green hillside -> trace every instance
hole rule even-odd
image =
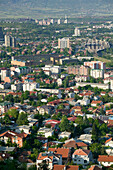
[[[64,16],[65,14],[69,16],[86,15],[108,15],[112,15],[113,13],[113,1],[111,0],[4,0],[0,0],[0,18],[7,17],[31,17],[35,18],[48,17]]]

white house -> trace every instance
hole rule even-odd
[[[109,146],[109,147],[113,148],[113,139],[111,138],[109,139],[105,142],[105,146]]]
[[[47,139],[50,135],[51,137],[54,133],[54,131],[50,128],[43,127],[38,130],[38,134],[41,134],[44,135]]]
[[[62,79],[60,78],[58,78],[57,81],[58,86],[61,86],[62,84]]]
[[[45,161],[46,163],[47,165],[48,163],[48,168],[51,170],[53,169],[54,164],[61,165],[62,165],[62,155],[53,153],[54,152],[44,152],[46,153],[41,152],[41,154],[40,152],[37,158],[36,162],[37,170],[39,168],[39,164],[40,164]]]
[[[106,167],[108,167],[112,165],[113,163],[113,156],[107,155],[99,155],[98,161],[100,165],[102,165]]]
[[[92,152],[89,150],[78,149],[76,150],[75,151],[72,156],[72,159],[75,164],[82,164],[83,166],[87,166],[91,160],[92,162],[93,160]]]
[[[92,143],[91,140],[92,142],[91,136],[93,135],[89,134],[83,134],[78,138],[76,139],[79,140],[80,140],[86,143],[91,144]]]
[[[65,131],[63,132],[62,132],[58,135],[59,139],[67,137],[69,139],[71,136],[71,132],[67,132]]]
[[[15,129],[15,130],[17,133],[21,133],[22,131],[27,134],[30,134],[30,126],[26,125],[21,125],[23,126],[17,126]]]

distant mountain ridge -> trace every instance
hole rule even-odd
[[[46,17],[47,16],[51,17],[54,16],[54,17],[57,16],[67,15],[71,16],[78,15],[113,15],[113,0],[0,0],[0,17],[28,17],[39,18],[42,16]]]

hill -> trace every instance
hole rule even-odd
[[[111,0],[4,0],[0,0],[0,18],[7,17],[11,18],[12,17],[28,17],[33,18],[50,17],[54,17],[58,16],[58,17],[66,15],[70,16],[85,15],[89,16],[94,15],[92,16],[99,15],[97,16],[109,15],[113,15],[113,1]]]

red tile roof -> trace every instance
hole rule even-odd
[[[57,154],[61,154],[62,156],[62,158],[68,158],[70,151],[70,149],[60,148],[49,148],[48,151],[52,151]]]
[[[99,155],[98,162],[113,162],[113,156],[105,155]]]
[[[90,150],[76,149],[78,150],[74,150],[76,151],[72,154],[77,155],[89,155],[90,151]]]
[[[79,170],[79,166],[75,165],[70,165],[66,166],[66,170]],[[53,170],[64,170],[65,166],[65,165],[54,165]]]

